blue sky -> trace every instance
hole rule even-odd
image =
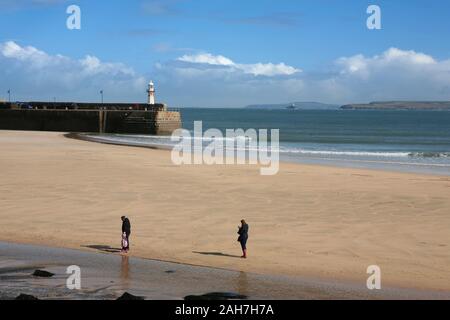
[[[424,100],[450,100],[450,42],[446,41],[450,32],[450,2],[446,0],[423,1],[304,0],[248,0],[244,1],[202,0],[142,0],[112,1],[86,0],[76,1],[54,0],[0,0],[0,66],[3,70],[0,82],[0,99],[10,87],[16,100],[49,99],[56,96],[60,100],[96,100],[100,89],[105,89],[105,98],[114,101],[145,101],[145,83],[152,79],[156,82],[160,100],[176,106],[198,106],[229,107],[255,103],[269,103],[313,100],[334,103],[365,102],[373,100],[419,99]],[[382,13],[382,30],[370,30],[366,28],[367,8],[371,4],[379,5]],[[66,7],[76,3],[81,9],[81,30],[67,30],[66,25]]]

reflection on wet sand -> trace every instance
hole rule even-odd
[[[248,296],[249,294],[248,285],[249,287],[248,277],[246,272],[239,272],[237,279],[236,292],[242,295]]]
[[[122,282],[122,284],[124,288],[128,288],[130,283],[129,268],[129,257],[125,255],[122,255],[121,258],[121,267],[120,278]]]

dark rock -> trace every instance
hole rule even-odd
[[[42,270],[35,270],[33,274],[32,275],[36,277],[40,277],[47,278],[53,277],[54,275],[53,273]]]
[[[166,271],[165,272],[165,273],[170,274],[172,274],[176,272],[172,270],[168,270]]]
[[[226,292],[214,292],[210,293],[207,293],[203,295],[190,295],[185,297],[184,299],[187,300],[243,300],[247,299],[247,296],[234,293]]]
[[[30,301],[39,300],[39,299],[31,295],[24,294],[20,294],[19,296],[15,298],[15,300],[26,301]]]
[[[143,297],[135,296],[127,292],[125,292],[122,296],[116,299],[117,300],[144,300],[144,298]]]

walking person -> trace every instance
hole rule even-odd
[[[122,216],[121,218],[122,222],[122,252],[127,253],[128,253],[130,245],[129,244],[129,239],[131,232],[131,225],[129,220],[126,216]]]
[[[247,259],[247,249],[246,245],[248,238],[248,234],[249,226],[244,219],[242,220],[241,221],[241,225],[242,226],[238,227],[238,231],[239,237],[237,241],[240,242],[243,254],[241,258]]]

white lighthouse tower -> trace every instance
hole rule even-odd
[[[148,85],[147,94],[148,92],[148,104],[153,105],[155,104],[155,89],[153,81],[149,81],[151,82]]]

